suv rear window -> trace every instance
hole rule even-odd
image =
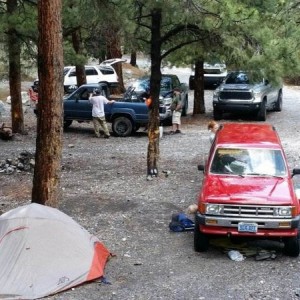
[[[102,73],[103,74],[107,75],[112,74],[114,74],[114,70],[112,68],[106,67],[99,67],[99,68]]]

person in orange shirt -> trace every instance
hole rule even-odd
[[[36,105],[38,101],[38,84],[35,82],[28,91],[28,96],[30,97],[31,103],[33,107],[36,107]]]

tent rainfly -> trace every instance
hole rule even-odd
[[[103,277],[104,268],[110,253],[98,239],[83,228],[70,217],[57,209],[38,204],[33,203],[19,207],[0,215],[0,299],[36,299],[57,293],[88,281]]]

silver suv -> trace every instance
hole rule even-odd
[[[252,74],[240,71],[235,71],[228,74],[220,86],[214,91],[213,100],[213,111],[214,119],[218,120],[222,118],[222,113],[247,113],[245,114],[253,113],[256,117],[258,121],[266,121],[266,111],[282,111],[282,86],[274,86],[268,81],[264,79],[259,80],[250,78]]]

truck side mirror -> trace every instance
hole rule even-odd
[[[197,167],[199,171],[204,171],[205,168],[204,165],[199,164]]]
[[[294,168],[292,171],[292,177],[295,175],[299,175],[300,173],[300,168]]]

